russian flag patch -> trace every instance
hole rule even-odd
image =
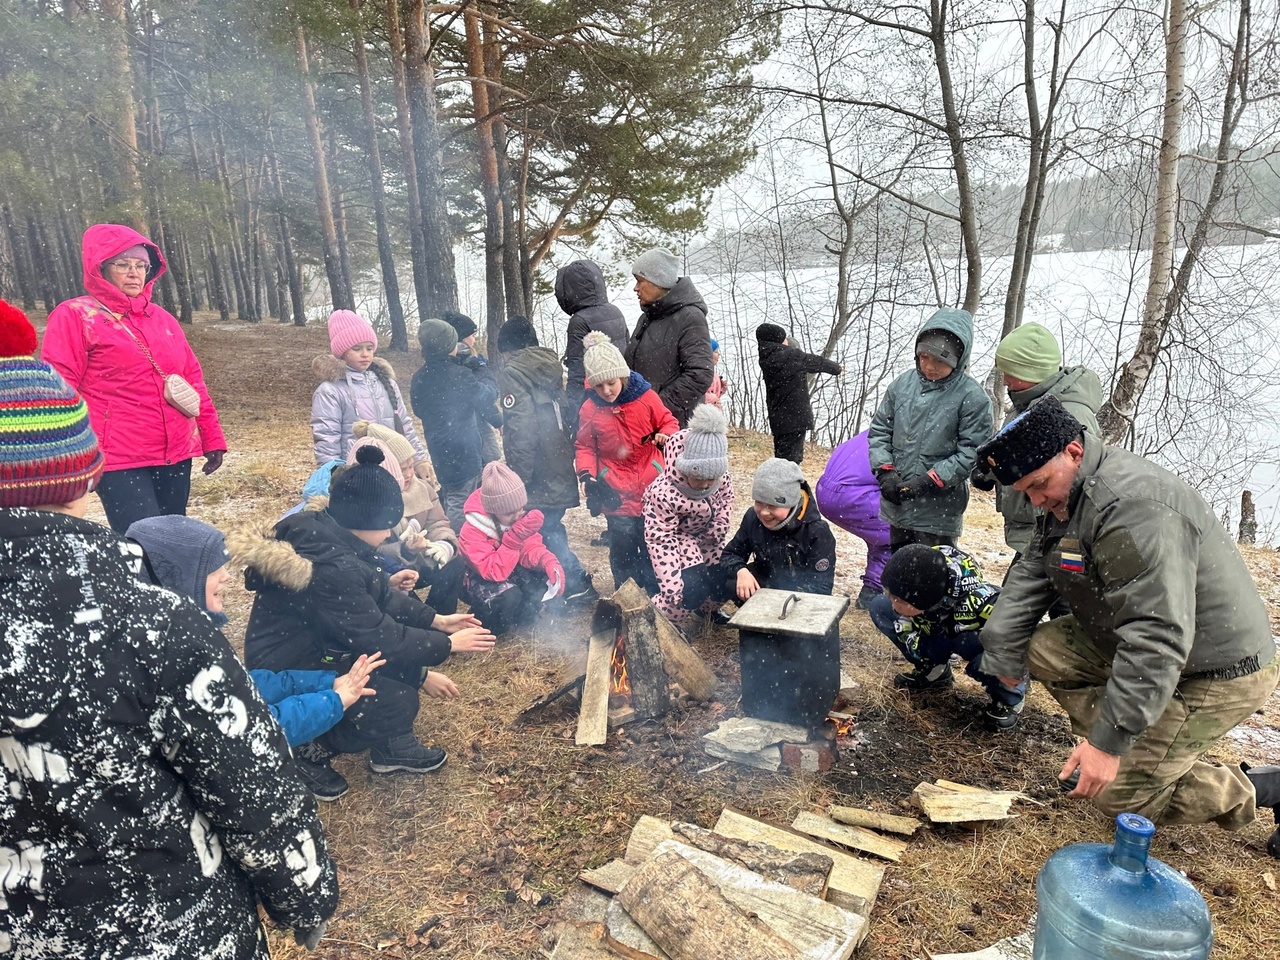
[[[1083,556],[1079,553],[1063,550],[1060,556],[1059,566],[1061,570],[1072,573],[1083,573],[1085,568]]]

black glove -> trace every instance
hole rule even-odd
[[[994,490],[997,485],[997,480],[987,467],[981,464],[977,464],[971,472],[970,477],[970,481],[973,487],[979,490],[987,492]]]
[[[618,509],[622,503],[622,497],[606,482],[593,478],[588,474],[580,474],[583,486],[587,507],[591,516],[597,516],[605,512]]]
[[[929,474],[923,474],[900,486],[899,493],[902,500],[910,500],[920,497],[929,495],[942,489]]]
[[[897,472],[891,467],[880,467],[875,470],[876,479],[880,489],[881,498],[894,505],[901,505],[902,500]]]

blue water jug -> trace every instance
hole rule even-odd
[[[1052,854],[1037,877],[1038,914],[1032,960],[1201,960],[1208,957],[1214,937],[1205,899],[1183,876],[1159,860],[1147,857],[1155,824],[1140,815],[1127,813],[1118,816],[1114,844],[1080,843],[1065,847]]]

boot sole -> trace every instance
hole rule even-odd
[[[372,772],[382,774],[401,772],[423,773],[435,771],[444,765],[448,761],[446,756],[438,762],[429,766],[390,762],[381,763],[370,760],[369,766]]]
[[[318,802],[333,802],[345,796],[349,791],[349,787],[337,793],[332,794],[328,793],[324,794],[311,790],[314,799]]]

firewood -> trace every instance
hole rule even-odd
[[[748,916],[728,901],[717,886],[687,860],[673,852],[663,852],[645,862],[617,895],[618,901],[654,941],[675,960],[782,960],[801,957],[799,952],[757,916]]]
[[[665,715],[669,708],[669,688],[663,653],[657,634],[655,619],[657,612],[646,595],[643,604],[633,609],[622,608],[624,624],[623,631],[627,674],[631,689],[631,706],[635,712],[635,718],[641,720]]]
[[[828,879],[834,865],[833,857],[815,852],[799,853],[784,851],[763,842],[731,839],[690,823],[677,822],[670,826],[676,837],[690,845],[735,863],[770,880],[781,883],[820,899],[825,899]]]
[[[628,956],[614,951],[608,943],[608,936],[602,924],[580,925],[565,923],[561,927],[554,951],[551,955],[551,960],[618,960],[618,956]],[[654,956],[636,951],[630,954],[631,960],[643,960]]]
[[[624,617],[646,608],[653,609],[655,630],[661,651],[664,670],[671,679],[678,683],[693,699],[704,702],[713,699],[719,681],[714,673],[683,638],[666,617],[654,608],[648,595],[631,580],[627,580],[607,602],[613,604]]]
[[[930,821],[937,823],[961,823],[1009,819],[1012,815],[1009,808],[1013,802],[1024,797],[1022,793],[1015,791],[991,791],[939,779],[935,784],[921,783],[913,790],[912,798]]]
[[[639,958],[654,957],[660,960],[672,960],[669,956],[630,916],[616,898],[611,898],[605,914],[605,924],[607,931],[606,942],[622,956]]]
[[[608,727],[608,706],[612,656],[616,637],[616,630],[606,629],[596,632],[591,638],[588,651],[588,660],[575,739],[577,745],[598,745],[606,742]]]
[[[517,725],[531,718],[544,709],[569,694],[577,692],[580,698],[581,688],[585,680],[585,675],[579,675],[547,694],[534,701],[531,705],[518,714],[513,724]]]
[[[621,889],[634,873],[636,867],[621,860],[612,860],[601,867],[592,869],[585,869],[579,873],[579,879],[592,886],[611,894],[615,894]]]
[[[809,812],[800,812],[792,823],[792,827],[802,833],[846,847],[872,854],[894,862],[900,861],[902,852],[909,846],[906,842],[884,837],[864,828],[842,824],[826,816]]]
[[[869,810],[832,804],[828,809],[828,813],[831,818],[845,824],[911,836],[920,828],[921,824],[917,819],[876,812]]]
[[[649,857],[660,842],[674,838],[673,830],[670,823],[648,815],[642,815],[636,822],[629,837],[624,859],[626,863],[637,866]]]

